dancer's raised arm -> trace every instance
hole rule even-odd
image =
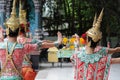
[[[120,47],[115,47],[117,48],[109,48],[108,50],[108,54],[112,54],[118,52],[120,52]]]
[[[57,35],[58,36],[57,41],[51,42],[43,41],[41,44],[41,48],[44,48],[55,47],[53,46],[58,47],[62,42],[62,36],[61,32],[58,32]],[[38,43],[39,45],[39,42]]]

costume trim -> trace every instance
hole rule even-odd
[[[81,58],[79,59],[87,64],[90,63],[94,63],[100,60],[103,56],[104,55],[106,55],[106,53],[104,53],[104,50],[106,49],[103,48],[97,52],[96,52],[93,54],[88,54],[84,53],[87,51],[85,51],[85,47],[83,47],[84,49],[80,52],[82,53],[78,54],[78,58]]]

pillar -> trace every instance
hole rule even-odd
[[[41,25],[41,18],[40,5],[40,0],[33,0],[35,9],[35,24],[33,24],[31,25],[31,29],[33,37],[33,38],[40,39],[39,37],[42,36],[37,34],[41,34],[40,30],[42,26]],[[40,52],[38,51],[37,51],[34,53],[32,54],[39,54],[39,55],[31,55],[32,66],[34,69],[38,69],[39,67],[39,58]]]
[[[41,29],[42,28],[41,23],[41,13],[40,6],[41,8],[40,4],[41,6],[41,1],[39,0],[33,0],[35,8],[35,23],[33,28],[32,26],[32,31],[34,31],[34,32],[32,32],[34,36],[34,34],[35,30],[37,29]]]
[[[6,12],[6,1],[4,0],[0,0],[0,25],[4,28],[5,28],[4,25],[5,20],[6,16],[5,18]]]

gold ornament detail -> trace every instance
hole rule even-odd
[[[26,11],[24,10],[22,10],[22,5],[21,0],[20,1],[19,14],[19,19],[21,27],[23,27],[26,33],[28,29],[28,23],[26,17]]]
[[[95,42],[99,41],[102,37],[102,31],[101,33],[100,28],[101,24],[100,26],[102,20],[103,14],[103,10],[105,9],[102,9],[102,10],[98,18],[99,19],[96,19],[96,15],[95,15],[93,23],[93,27],[91,28],[86,32],[87,36],[91,37],[94,42]]]
[[[19,28],[19,20],[16,16],[16,7],[15,9],[16,5],[16,0],[13,1],[13,6],[12,11],[10,16],[11,17],[7,19],[5,23],[6,28],[9,28],[6,30],[7,36],[9,34],[9,30],[10,28],[13,32],[14,31]]]

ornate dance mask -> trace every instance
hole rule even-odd
[[[100,28],[101,24],[100,26],[102,20],[103,12],[104,9],[102,9],[102,10],[98,18],[99,19],[96,19],[96,15],[95,15],[93,23],[93,27],[91,28],[86,32],[87,36],[91,37],[94,42],[95,42],[99,41],[102,37],[102,31],[101,33]]]
[[[7,19],[5,23],[5,25],[7,29],[6,28],[6,32],[7,36],[9,34],[9,30],[10,28],[13,32],[14,31],[20,27],[19,24],[19,18],[16,17],[16,7],[15,9],[16,5],[16,0],[13,1],[13,6],[12,11],[10,16],[11,17]]]
[[[28,26],[29,28],[29,23],[27,22],[26,15],[26,11],[21,9],[23,8],[22,7],[21,0],[20,1],[19,7],[20,5],[19,10],[19,20],[21,28],[23,28],[26,33],[27,31],[28,33],[29,29]]]

